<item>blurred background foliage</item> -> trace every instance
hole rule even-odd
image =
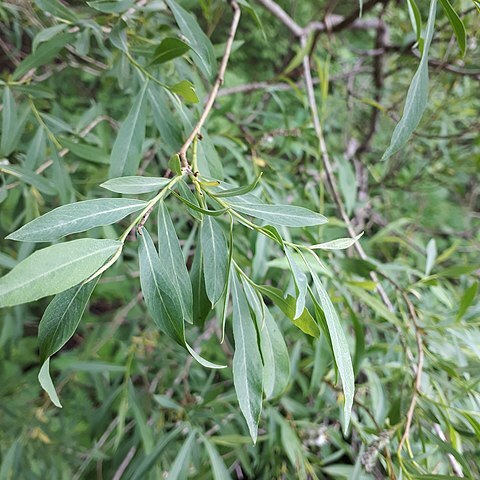
[[[352,26],[315,35],[311,50],[318,105],[341,196],[369,258],[364,262],[349,251],[324,253],[324,276],[350,343],[356,377],[356,394],[351,428],[346,436],[341,431],[342,400],[327,342],[304,335],[272,304],[271,310],[287,341],[292,372],[286,393],[265,403],[257,444],[253,446],[236,401],[230,369],[209,372],[155,330],[139,294],[135,243],[126,249],[126,255],[103,276],[75,336],[50,363],[64,409],[53,408],[37,382],[38,367],[37,326],[46,305],[45,300],[0,311],[0,479],[117,479],[172,478],[224,479],[358,478],[480,478],[480,306],[477,293],[480,264],[480,177],[479,14],[472,1],[462,0],[454,4],[467,29],[466,53],[462,55],[445,14],[439,8],[431,51],[429,104],[421,122],[405,149],[385,163],[380,161],[399,118],[409,83],[418,65],[418,49],[406,2],[365,1],[362,19],[383,19],[385,29],[357,29]],[[34,244],[16,244],[2,239],[22,224],[63,203],[106,195],[97,186],[107,179],[109,155],[119,127],[140,88],[137,64],[168,85],[188,79],[202,100],[210,86],[186,57],[151,68],[150,58],[163,37],[179,35],[175,21],[163,1],[63,2],[66,11],[53,11],[49,0],[6,0],[0,3],[0,76],[4,117],[9,94],[14,100],[14,122],[2,123],[0,162],[0,273],[5,273],[34,250]],[[264,198],[306,206],[329,216],[329,224],[312,233],[294,232],[300,239],[317,244],[346,234],[327,189],[303,85],[298,44],[286,28],[253,0],[254,14],[244,11],[224,85],[207,125],[209,136],[201,142],[211,169],[222,169],[225,179],[242,185],[263,171],[262,190]],[[183,108],[169,98],[167,111],[148,110],[141,173],[164,175],[168,159],[188,132],[188,123],[201,109],[201,103]],[[236,227],[235,259],[260,284],[272,284],[287,292],[294,288],[286,262],[273,243],[241,227]],[[231,15],[229,5],[221,0],[181,1],[182,6],[194,14],[221,57]],[[283,1],[278,3],[302,26],[327,14],[356,17],[357,1]],[[225,342],[218,345],[219,321],[212,314],[203,332],[191,332],[191,341],[214,359],[230,361],[232,339],[229,325]],[[189,217],[180,203],[167,200],[189,260],[195,247]],[[395,307],[392,313],[381,303],[369,274],[376,271]],[[414,394],[416,400],[410,432],[403,448],[397,452]],[[34,50],[38,64],[16,76],[13,71]],[[118,47],[117,31],[123,26],[125,21],[130,59]],[[418,392],[413,388],[419,361],[419,336],[424,356]],[[114,227],[104,227],[90,234],[116,238]],[[428,15],[428,2],[417,2],[424,23]],[[413,304],[417,326],[412,323],[405,297]]]

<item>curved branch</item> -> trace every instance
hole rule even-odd
[[[220,88],[224,81],[224,76],[230,55],[231,55],[233,42],[235,37],[240,18],[241,11],[236,1],[232,0],[230,4],[234,13],[224,53],[222,58],[217,77],[207,98],[205,106],[200,118],[187,139],[178,152],[180,159],[182,169],[188,173],[190,172],[190,166],[187,159],[186,154],[189,148],[199,133],[205,122],[212,108]]]

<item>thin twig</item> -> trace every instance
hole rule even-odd
[[[281,82],[275,83],[275,79],[270,81],[266,81],[254,82],[220,89],[218,93],[217,97],[221,97],[241,93],[248,93],[259,90],[284,91],[292,90],[296,87],[298,88],[302,86],[304,82],[292,83]],[[368,74],[372,73],[371,69],[366,67],[355,66],[352,70],[335,75],[332,75],[329,79],[330,82],[341,80],[349,77],[354,74],[366,73]],[[315,86],[320,83],[320,79],[316,78],[312,80]]]
[[[124,459],[115,473],[113,479],[111,480],[120,480],[135,454],[137,450],[138,449],[135,446],[131,447]]]
[[[353,14],[348,17],[332,14],[325,16],[324,21],[320,22],[316,21],[310,22],[307,26],[302,27],[297,23],[273,0],[257,0],[262,5],[282,22],[295,36],[300,38],[314,32],[335,32],[343,30],[347,28],[363,30],[364,29],[378,28],[379,23],[379,19],[363,19],[359,18],[359,10],[357,9]],[[363,5],[364,12],[368,10],[378,3],[382,3],[382,0],[371,0]]]
[[[423,370],[424,359],[423,342],[421,332],[417,322],[416,312],[412,303],[405,292],[401,291],[402,296],[407,304],[408,311],[414,327],[416,342],[417,342],[418,358],[416,367],[414,388],[409,408],[407,413],[404,433],[400,441],[397,452],[400,456],[404,443],[408,442],[416,404],[421,385],[421,378]]]
[[[212,108],[218,94],[220,87],[224,81],[224,77],[229,58],[231,54],[233,44],[240,18],[241,11],[236,1],[232,0],[230,4],[234,13],[224,53],[222,58],[217,77],[209,94],[203,111],[200,118],[187,139],[178,152],[180,159],[182,169],[188,172],[190,168],[186,155],[189,148],[201,130]]]

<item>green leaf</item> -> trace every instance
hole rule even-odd
[[[429,76],[428,67],[428,52],[433,35],[435,18],[436,12],[437,0],[431,0],[430,9],[423,51],[419,66],[413,78],[410,86],[408,90],[403,114],[401,119],[395,128],[389,146],[383,155],[382,160],[386,160],[405,146],[411,135],[418,125],[422,117],[427,104]]]
[[[206,292],[212,304],[212,306],[216,304],[224,292],[227,281],[228,269],[228,261],[229,257],[226,239],[221,227],[217,221],[209,216],[205,216],[201,225],[200,234],[203,259],[203,266],[206,285]]]
[[[198,103],[199,101],[198,97],[195,91],[194,85],[190,81],[186,80],[183,80],[169,87],[168,87],[170,91],[179,95],[183,97],[186,102],[193,103]]]
[[[426,257],[425,275],[429,275],[435,263],[435,261],[437,257],[437,250],[436,243],[434,239],[431,239],[428,243],[426,248],[426,252],[427,258]]]
[[[195,17],[184,9],[173,0],[165,0],[168,6],[172,12],[181,31],[188,41],[193,51],[193,60],[197,66],[208,79],[213,78],[216,70],[216,62],[213,47],[210,40],[205,34],[199,26]]]
[[[181,308],[183,320],[189,323],[193,323],[193,294],[190,279],[176,232],[167,208],[164,202],[161,202],[158,208],[158,230],[159,256],[163,268],[170,277],[172,283],[178,294],[179,301]]]
[[[263,373],[262,359],[258,345],[256,328],[248,307],[245,296],[236,275],[232,269],[231,280],[231,286],[233,309],[233,334],[235,345],[235,350],[233,360],[233,374],[234,384],[240,408],[247,423],[251,438],[256,443],[258,431],[258,425],[262,407]]]
[[[213,480],[230,480],[231,478],[230,474],[223,461],[223,460],[215,447],[207,438],[203,437],[203,440],[209,457],[212,470]]]
[[[334,250],[346,249],[351,247],[354,244],[363,236],[363,232],[354,238],[341,238],[337,239],[327,242],[310,246],[310,249]]]
[[[40,126],[37,130],[28,148],[24,164],[25,169],[28,171],[33,171],[38,165],[45,155],[46,147],[46,137],[45,130]]]
[[[320,335],[319,327],[310,313],[306,307],[302,314],[297,318],[295,318],[296,308],[296,299],[288,295],[284,298],[281,290],[270,286],[257,285],[256,288],[263,294],[270,298],[281,311],[301,330],[305,333],[313,337],[318,338]]]
[[[337,313],[325,289],[316,273],[311,269],[310,271],[319,300],[320,305],[324,313],[326,323],[332,346],[334,359],[342,382],[342,386],[345,398],[344,410],[345,422],[344,430],[347,430],[350,420],[355,388],[354,383],[354,374],[348,344]]]
[[[96,199],[73,203],[59,207],[30,222],[8,236],[7,239],[34,242],[49,242],[71,234],[82,232],[95,227],[113,224],[124,218],[128,215],[145,207],[148,203],[140,200],[119,198],[106,198],[104,199]]]
[[[60,156],[54,144],[50,142],[51,146],[52,172],[52,179],[57,188],[61,202],[66,203],[71,202],[75,197],[73,186],[65,161]]]
[[[464,25],[461,19],[456,12],[452,7],[449,0],[440,0],[441,5],[453,29],[460,49],[463,55],[465,55],[466,49],[466,30]]]
[[[14,147],[15,134],[17,126],[17,110],[15,101],[10,88],[6,86],[3,93],[2,127],[0,146],[0,155],[7,156],[13,151]]]
[[[169,471],[167,476],[167,480],[175,480],[184,479],[186,470],[188,470],[189,462],[192,451],[193,443],[197,434],[194,429],[189,435],[184,443],[180,449]]]
[[[127,117],[120,127],[118,134],[112,149],[110,163],[109,177],[112,178],[124,176],[135,175],[139,165],[142,154],[142,148],[145,135],[146,113],[146,94],[148,82],[147,80],[135,100]]]
[[[180,157],[178,154],[175,154],[170,157],[168,164],[169,169],[175,174],[177,175],[181,175],[182,173],[182,169]]]
[[[265,307],[265,326],[260,332],[261,349],[264,362],[264,389],[267,400],[278,396],[285,390],[288,384],[290,373],[290,364],[288,352],[283,336],[276,323],[269,311]]]
[[[182,56],[190,50],[190,46],[184,42],[179,39],[170,37],[162,40],[162,41],[155,50],[154,57],[152,61],[151,60],[151,65],[156,65],[161,64],[178,57]]]
[[[38,45],[47,41],[54,37],[58,34],[63,31],[67,28],[67,24],[61,23],[63,24],[55,25],[40,31],[34,38],[32,44],[32,51],[34,54],[37,49]]]
[[[125,176],[111,179],[101,184],[100,186],[112,192],[124,194],[139,194],[157,191],[165,187],[172,180],[164,177]]]
[[[12,80],[18,80],[31,70],[32,70],[49,63],[55,58],[56,58],[61,49],[68,43],[74,40],[75,35],[70,33],[63,33],[65,34],[58,35],[46,42],[40,45],[35,52],[27,56],[16,68],[12,76]]]
[[[71,153],[80,158],[97,164],[101,164],[110,165],[110,159],[108,153],[101,149],[97,147],[80,142],[75,142],[66,138],[60,138],[59,140],[62,145],[63,146],[68,149]]]
[[[99,279],[75,286],[66,291],[55,296],[48,306],[43,315],[39,325],[38,336],[40,352],[40,359],[43,363],[38,377],[41,385],[48,394],[53,403],[58,407],[62,407],[54,388],[49,372],[49,361],[51,356],[60,350],[73,335],[76,330],[93,291]]]
[[[77,285],[67,290],[56,295],[47,307],[39,324],[38,335],[40,354],[40,360],[44,361],[59,351],[72,336],[77,328],[92,293],[98,281],[98,277],[96,280],[83,284]]]
[[[143,294],[149,311],[158,327],[166,334],[181,346],[185,346],[185,338],[183,317],[178,293],[171,282],[170,277],[161,261],[148,231],[144,228],[140,237],[139,248],[140,280]]]
[[[226,197],[234,197],[244,195],[254,190],[258,184],[262,176],[262,173],[260,173],[253,182],[249,185],[238,187],[233,188],[214,193],[214,196],[219,198]]]
[[[200,243],[197,243],[190,273],[190,277],[193,291],[193,303],[195,307],[193,313],[194,325],[203,326],[206,318],[211,310],[212,306],[206,292],[203,264],[203,257]]]
[[[301,227],[325,224],[328,220],[322,215],[302,207],[287,205],[250,204],[239,204],[235,203],[232,208],[241,213],[257,218],[274,225],[278,225],[290,227]]]
[[[179,150],[183,142],[182,136],[183,132],[181,126],[176,121],[167,105],[167,97],[164,89],[156,85],[151,84],[148,90],[149,102],[152,108],[154,124],[159,132],[163,148],[167,150],[167,155],[171,155]]]
[[[296,319],[301,316],[305,308],[305,301],[307,290],[308,283],[307,278],[294,259],[293,255],[288,248],[285,248],[285,254],[291,269],[294,280],[297,295],[295,312],[294,319]]]
[[[198,203],[194,203],[191,201],[178,194],[174,191],[172,191],[172,194],[190,208],[190,209],[208,216],[220,216],[227,212],[230,208],[224,208],[217,210],[209,210],[198,206]],[[185,188],[183,192],[185,194]]]
[[[35,0],[35,2],[40,9],[51,14],[56,17],[73,23],[77,22],[78,18],[72,9],[67,7],[62,3],[58,0]]]
[[[49,368],[49,362],[50,358],[46,358],[48,359],[43,363],[38,375],[38,379],[40,384],[43,389],[48,395],[53,404],[59,408],[62,408],[59,398],[57,394],[52,380],[50,375]]]
[[[106,14],[115,13],[122,13],[131,8],[135,6],[134,0],[94,0],[86,3],[91,7]]]
[[[10,272],[0,279],[0,307],[11,306],[28,302],[64,291],[78,284],[93,274],[122,246],[121,242],[115,240],[87,239],[80,239],[50,246],[35,252],[17,265]]]
[[[181,199],[181,201],[186,200],[190,203],[186,204],[188,205],[192,204],[195,208],[189,208],[189,213],[196,219],[200,222],[203,220],[203,215],[201,214],[201,210],[204,210],[199,207],[198,199],[183,179],[178,182],[177,186]]]
[[[131,480],[144,480],[150,470],[154,467],[156,462],[167,446],[180,435],[183,427],[177,427],[166,434],[161,436],[151,452],[143,457],[140,463],[136,465],[129,478]]]
[[[422,22],[421,15],[415,0],[407,0],[407,4],[411,23],[415,31],[417,42],[420,42],[422,30]]]
[[[161,331],[177,342],[181,346],[187,349],[189,352],[199,363],[208,368],[226,368],[223,366],[215,364],[204,359],[195,352],[188,344],[185,339],[185,331],[181,303],[180,294],[176,289],[170,278],[171,273],[166,271],[166,266],[162,264],[152,240],[147,230],[144,227],[140,236],[139,248],[140,280],[142,290],[147,307],[154,321]]]
[[[461,299],[456,319],[459,320],[463,317],[467,310],[473,302],[476,296],[478,288],[478,282],[474,282],[465,292]]]

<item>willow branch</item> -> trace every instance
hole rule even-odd
[[[224,77],[229,58],[231,54],[233,42],[235,37],[240,18],[241,11],[236,1],[232,0],[230,4],[234,13],[224,53],[220,65],[218,74],[208,97],[203,111],[200,118],[187,139],[178,152],[180,159],[182,169],[188,172],[190,168],[186,155],[189,148],[201,130],[210,112],[217,97],[220,87],[224,81]]]

